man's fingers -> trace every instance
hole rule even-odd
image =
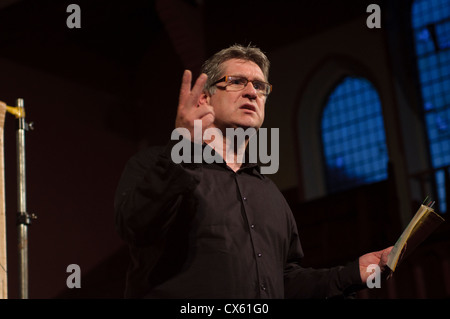
[[[191,91],[192,72],[188,70],[185,70],[182,78],[182,82],[180,90],[179,101],[179,108],[188,107],[193,107],[197,106],[200,96],[203,92],[203,89],[207,79],[207,75],[203,73],[198,77]]]
[[[206,82],[207,78],[207,74],[202,73],[197,79],[193,87],[191,92],[190,99],[187,104],[191,104],[193,106],[197,106],[197,104],[201,94],[203,93],[204,86]]]
[[[201,74],[197,79],[191,91],[192,72],[188,70],[185,70],[182,80],[177,115],[175,123],[175,127],[187,127],[188,129],[192,127],[193,123],[196,119],[201,119],[204,124],[211,124],[214,119],[214,112],[213,107],[209,105],[204,101],[200,101],[200,98],[204,91],[203,91],[207,78],[207,74]]]
[[[182,81],[180,90],[179,101],[179,106],[184,106],[188,98],[191,91],[191,86],[192,74],[190,70],[185,70],[182,77]]]
[[[213,107],[209,105],[203,105],[196,109],[195,119],[201,119],[207,115],[212,115],[213,119],[215,115]]]

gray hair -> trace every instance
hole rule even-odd
[[[223,71],[222,64],[228,60],[233,59],[240,59],[253,62],[259,66],[264,76],[266,81],[268,81],[270,62],[265,54],[258,48],[250,45],[246,46],[235,44],[216,53],[203,64],[202,67],[201,72],[207,74],[208,78],[206,83],[204,89],[211,94],[214,94],[216,89],[212,84],[224,76]]]

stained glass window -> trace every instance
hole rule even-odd
[[[329,192],[334,192],[344,190],[358,186],[383,180],[387,178],[387,167],[388,159],[381,103],[377,92],[371,83],[366,79],[357,77],[345,77],[336,87],[329,97],[322,114],[321,127],[323,150],[326,172],[327,187]]]
[[[421,89],[425,122],[427,130],[429,149],[432,167],[436,169],[450,165],[450,45],[450,0],[420,0],[414,2],[412,8],[412,21]],[[444,170],[437,170],[435,177],[440,212],[445,212],[447,209],[445,201],[445,193]]]

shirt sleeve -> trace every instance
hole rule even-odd
[[[340,266],[329,268],[318,269],[310,268],[303,268],[297,264],[289,264],[285,269],[285,296],[289,299],[302,299],[309,298],[316,299],[349,297],[355,292],[364,287],[361,280],[359,272],[359,261],[356,260],[344,266]]]
[[[199,181],[199,174],[195,175],[180,165],[173,162],[170,157],[170,153],[175,141],[170,141],[166,147],[152,147],[135,155],[127,162],[117,187],[114,204],[116,228],[121,237],[127,242],[134,245],[143,245],[148,244],[160,237],[167,229],[175,216],[183,196],[194,189]]]
[[[362,282],[360,275],[359,264],[359,259],[353,261],[344,266],[340,266],[329,268],[315,269],[317,268],[305,268],[300,265],[303,258],[303,251],[300,242],[296,225],[294,221],[292,223],[291,239],[284,271],[285,298],[290,299],[301,299],[310,298],[314,299],[335,298],[349,297],[355,292],[365,287]]]

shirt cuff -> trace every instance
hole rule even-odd
[[[343,289],[344,293],[344,297],[348,297],[354,295],[358,291],[363,289],[367,287],[366,284],[362,281],[361,276],[359,265],[359,258],[349,263],[344,267],[342,268],[340,274],[341,282]]]

